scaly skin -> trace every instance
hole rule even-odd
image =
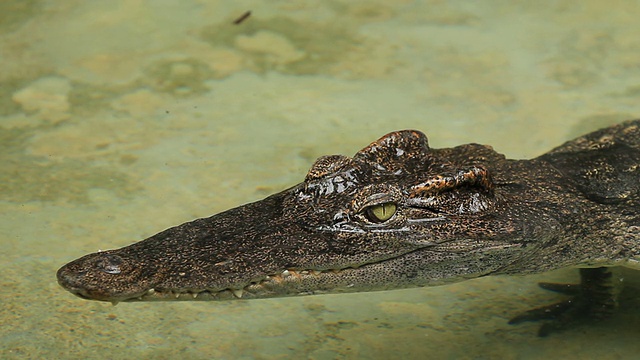
[[[509,160],[488,146],[472,144],[443,149],[429,149],[425,134],[410,130],[390,133],[357,153],[354,157],[328,156],[318,158],[302,183],[259,201],[171,228],[125,248],[89,254],[62,267],[57,274],[60,285],[81,298],[101,301],[204,300],[246,299],[342,292],[369,291],[441,284],[494,274],[525,274],[565,267],[640,266],[640,121],[635,120],[585,135],[532,160]]]

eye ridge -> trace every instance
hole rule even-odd
[[[397,204],[393,202],[387,202],[369,206],[365,210],[365,215],[367,219],[371,222],[376,223],[381,223],[385,222],[390,219],[394,216],[397,210]]]

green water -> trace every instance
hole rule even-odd
[[[410,2],[364,1],[293,2],[211,1],[6,1],[0,4],[0,262],[0,349],[2,358],[207,359],[437,359],[634,358],[639,352],[640,317],[635,305],[625,305],[613,320],[578,328],[544,339],[535,338],[536,324],[507,326],[508,319],[522,310],[559,299],[536,288],[536,280],[575,280],[571,270],[531,277],[495,277],[432,288],[375,293],[216,303],[125,303],[117,305],[79,300],[56,285],[55,272],[61,265],[88,252],[124,246],[172,226],[266,196],[301,181],[313,160],[323,154],[352,154],[392,129],[415,128],[426,132],[434,148],[470,142],[487,143],[511,158],[533,157],[579,134],[640,115],[640,26],[638,1],[528,2]],[[232,22],[249,9],[253,14],[238,26]]]

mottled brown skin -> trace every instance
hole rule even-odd
[[[640,252],[640,121],[634,120],[592,133],[567,143],[533,160],[509,160],[488,146],[470,144],[444,149],[430,149],[425,134],[409,130],[390,133],[357,153],[353,158],[337,155],[320,157],[309,171],[304,182],[265,199],[174,227],[127,247],[87,255],[62,267],[57,274],[60,285],[82,298],[115,302],[143,300],[220,300],[376,290],[435,285],[495,274],[526,274],[566,267],[605,267],[618,265],[639,268]],[[378,219],[376,209],[387,215]]]

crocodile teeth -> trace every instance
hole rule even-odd
[[[316,270],[310,270],[310,273],[317,276],[318,275],[319,275],[323,272]]]
[[[155,289],[152,288],[148,290],[146,294],[147,295],[153,295],[155,293]]]
[[[243,289],[231,289],[232,292],[235,297],[239,299],[242,298],[243,294]]]
[[[192,293],[193,300],[194,299],[196,299],[198,295],[198,293]]]
[[[287,277],[291,275],[290,271],[288,270],[284,270],[282,273],[283,277]]]
[[[181,294],[179,293],[175,293],[175,298],[178,299],[179,298]]]

